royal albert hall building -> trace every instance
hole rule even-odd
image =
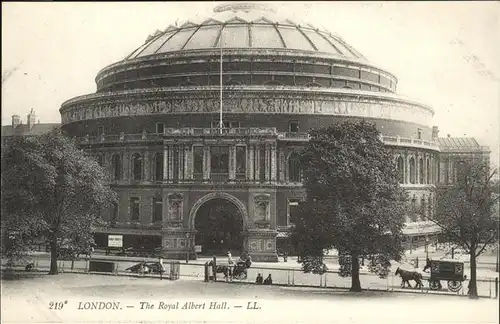
[[[101,70],[96,76],[97,92],[65,101],[60,109],[63,131],[77,139],[82,148],[89,151],[108,171],[112,187],[118,192],[119,202],[103,213],[110,226],[96,231],[96,244],[106,247],[108,234],[122,234],[124,247],[161,248],[166,258],[189,258],[220,253],[229,249],[235,254],[247,249],[255,261],[277,261],[277,252],[287,247],[287,234],[294,220],[294,208],[304,197],[297,152],[308,142],[308,129],[346,121],[366,120],[376,124],[385,144],[394,151],[394,162],[400,172],[401,185],[408,190],[415,212],[408,216],[408,223],[420,221],[433,211],[432,188],[437,178],[439,148],[435,140],[438,132],[432,127],[433,109],[397,95],[397,77],[366,60],[361,54],[336,35],[308,24],[303,25],[277,16],[275,12],[258,4],[238,4],[218,5],[210,19],[186,22],[156,32],[124,59]],[[219,127],[221,105],[223,128]]]

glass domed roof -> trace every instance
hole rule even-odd
[[[164,53],[182,51],[219,48],[222,40],[222,47],[235,49],[239,48],[246,49],[276,49],[295,50],[322,53],[355,60],[366,60],[361,54],[337,36],[308,24],[298,24],[288,19],[281,18],[270,8],[261,3],[254,4],[244,3],[234,3],[215,7],[214,12],[211,18],[195,21],[187,21],[179,26],[170,26],[163,31],[157,31],[146,39],[145,43],[125,58],[129,60]]]

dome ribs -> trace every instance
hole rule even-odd
[[[145,44],[144,43],[142,48],[140,48],[136,49],[136,51],[132,54],[136,54],[134,56],[134,58],[136,58],[147,48],[156,40],[165,34],[161,32],[155,36],[150,38]]]
[[[315,45],[310,39],[302,30],[300,27],[301,26],[296,25],[298,26],[295,26],[295,27],[310,44],[315,51],[318,51],[317,47]]]
[[[331,44],[332,47],[341,55],[345,55],[338,47],[334,45],[332,41],[328,39],[325,35],[317,30],[316,31],[317,33],[330,44]]]
[[[156,54],[170,39],[181,31],[181,29],[177,28],[176,28],[177,30],[171,35],[159,46],[157,50],[155,50],[154,54]]]
[[[273,26],[275,29],[285,49],[286,47],[287,49],[287,46],[280,32],[278,27],[276,26],[279,24],[273,24]]]
[[[218,35],[213,46],[213,48],[217,48],[218,47],[217,45],[219,42],[221,38],[223,30],[224,29],[226,25],[225,24],[221,24],[220,30]],[[222,47],[222,42],[221,45]]]
[[[252,23],[251,23],[247,25],[248,31],[248,37],[249,35],[248,39],[249,43],[248,42],[249,47],[252,47],[252,31],[251,27]]]
[[[192,38],[198,31],[202,26],[203,25],[198,25],[196,29],[193,32],[188,38],[184,44],[181,48],[181,50],[184,50],[185,47],[189,42]]]
[[[364,60],[364,56],[362,55],[358,52],[351,46],[346,43],[343,39],[338,36],[334,37],[332,34],[331,37],[335,39],[345,47],[354,57],[359,58],[363,58]]]

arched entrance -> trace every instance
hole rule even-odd
[[[239,255],[243,251],[244,237],[243,233],[244,225],[244,216],[242,213],[241,206],[237,206],[234,202],[222,197],[216,197],[205,201],[196,209],[194,217],[194,229],[196,230],[195,245],[201,245],[202,249],[201,255],[225,255],[229,249],[233,255]]]

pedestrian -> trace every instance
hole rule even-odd
[[[228,251],[227,255],[228,257],[228,262],[229,274],[228,274],[232,282],[232,276],[234,269],[234,262],[232,258],[231,251]]]
[[[259,273],[256,279],[256,284],[263,284],[263,277],[261,273]]]
[[[272,281],[271,274],[267,275],[269,276],[264,280],[264,285],[272,285],[273,282]]]

